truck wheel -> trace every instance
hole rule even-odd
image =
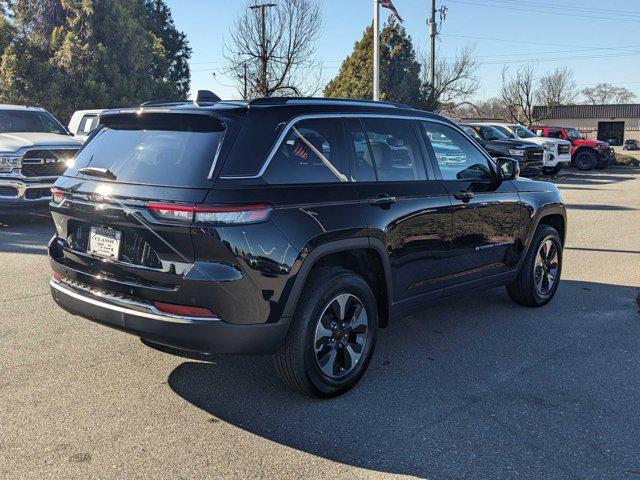
[[[542,172],[546,175],[555,175],[560,172],[561,168],[562,170],[562,164],[561,166],[560,164],[553,167],[543,167]]]
[[[377,304],[373,293],[365,280],[353,272],[337,267],[321,267],[312,273],[302,293],[284,343],[274,356],[275,367],[282,379],[291,387],[309,396],[330,397],[344,393],[358,382],[366,370],[374,350],[378,320]]]
[[[553,298],[559,284],[562,266],[562,244],[559,234],[552,226],[540,225],[537,229],[529,249],[517,277],[513,283],[507,285],[507,291],[511,299],[515,302],[525,306],[538,307],[545,305]]]
[[[596,154],[592,151],[587,150],[583,150],[576,155],[575,162],[576,167],[580,170],[590,170],[596,166],[597,160]]]

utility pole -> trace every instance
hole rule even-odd
[[[260,77],[258,82],[258,89],[264,90],[260,93],[267,96],[267,70],[268,52],[266,36],[266,9],[278,6],[274,3],[256,4],[248,7],[253,10],[261,9],[261,56]]]
[[[373,0],[374,11],[373,24],[373,32],[374,36],[373,43],[374,56],[373,61],[373,101],[380,101],[380,88],[379,84],[380,76],[380,59],[379,36],[379,0]]]
[[[434,98],[435,93],[434,89],[435,85],[435,45],[437,32],[436,15],[436,0],[431,0],[431,13],[429,22],[430,30],[430,56],[429,79],[429,97],[432,102],[434,101],[435,97]]]
[[[246,100],[247,100],[247,71],[248,67],[246,61],[243,66],[244,73],[243,86],[244,84],[243,91],[243,99]]]

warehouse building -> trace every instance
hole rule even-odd
[[[533,111],[533,117],[540,119],[536,123],[540,125],[550,125],[576,128],[584,134],[586,138],[602,140],[617,146],[622,145],[626,139],[640,140],[640,104],[618,104],[616,105],[564,105],[551,108],[536,106]]]

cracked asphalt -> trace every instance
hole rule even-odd
[[[214,356],[208,362],[173,356],[147,347],[136,338],[69,315],[56,307],[48,292],[49,271],[45,245],[54,230],[47,217],[0,218],[0,478],[185,478],[311,478],[315,479],[376,478],[452,478],[640,479],[640,316],[635,299],[640,290],[640,169],[610,169],[604,172],[570,173],[554,179],[562,191],[570,215],[562,283],[552,303],[540,309],[527,309],[511,303],[502,288],[437,303],[382,330],[372,364],[359,386],[342,397],[327,401],[309,400],[283,388],[267,357]]]

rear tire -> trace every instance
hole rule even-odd
[[[586,171],[594,168],[597,162],[597,158],[595,152],[588,150],[583,150],[576,155],[575,162],[576,167],[580,170]]]
[[[510,298],[515,302],[525,306],[536,307],[542,306],[549,302],[556,293],[560,280],[562,265],[562,244],[559,234],[553,227],[546,225],[539,225],[535,233],[526,256],[516,279],[506,287]]]
[[[546,175],[555,175],[561,171],[562,167],[562,165],[557,165],[553,167],[543,167],[542,172]]]
[[[320,267],[312,273],[303,290],[288,332],[282,345],[273,357],[276,369],[283,380],[292,388],[306,395],[317,397],[331,397],[344,393],[355,385],[365,373],[374,351],[378,319],[377,303],[374,295],[366,281],[355,273],[338,267]]]

